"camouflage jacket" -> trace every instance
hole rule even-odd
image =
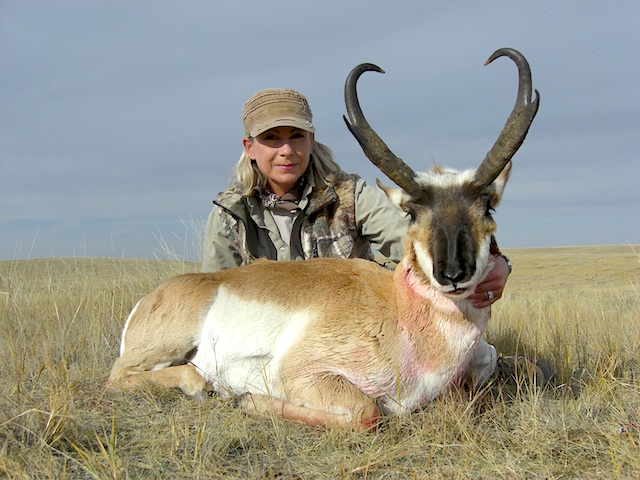
[[[250,263],[257,258],[265,257],[273,260],[304,259],[321,257],[360,258],[373,259],[372,246],[395,262],[401,257],[403,240],[408,224],[407,218],[394,207],[380,190],[369,186],[357,176],[351,175],[348,179],[335,186],[320,188],[307,187],[303,209],[294,221],[289,245],[279,242],[273,234],[276,229],[273,221],[269,222],[259,198],[242,196],[238,187],[233,187],[217,196],[207,226],[202,267],[202,271],[215,271]]]

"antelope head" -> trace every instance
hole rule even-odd
[[[401,189],[386,188],[378,181],[391,200],[410,216],[411,220],[405,241],[405,261],[414,274],[424,283],[452,298],[463,298],[471,294],[490,268],[490,242],[496,226],[491,214],[499,202],[511,169],[511,159],[523,142],[538,109],[539,97],[537,89],[533,100],[531,73],[526,58],[515,49],[503,48],[490,55],[485,65],[504,55],[515,61],[519,74],[519,87],[515,106],[496,142],[477,169],[460,172],[436,167],[425,173],[416,173],[390,150],[365,119],[358,101],[356,86],[357,80],[366,71],[384,72],[380,67],[369,63],[359,65],[350,72],[345,83],[345,101],[349,120],[345,117],[345,122],[369,159]]]

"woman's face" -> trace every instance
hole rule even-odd
[[[243,138],[244,149],[251,159],[255,160],[260,171],[266,178],[272,192],[278,195],[283,195],[294,189],[299,179],[305,172],[309,164],[310,158],[314,143],[314,134],[298,128],[290,127],[277,127],[266,131],[259,135],[255,139]]]

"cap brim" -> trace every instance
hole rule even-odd
[[[308,121],[297,119],[288,118],[283,118],[262,125],[258,125],[253,128],[251,132],[249,132],[249,136],[254,137],[254,138],[264,132],[273,128],[280,127],[290,127],[299,128],[314,134],[316,128]]]

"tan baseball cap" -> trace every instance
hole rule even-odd
[[[296,127],[312,133],[316,131],[312,123],[312,113],[306,98],[296,90],[278,88],[258,91],[244,105],[242,116],[244,127],[244,133],[246,137],[255,137],[268,130],[280,126]]]

